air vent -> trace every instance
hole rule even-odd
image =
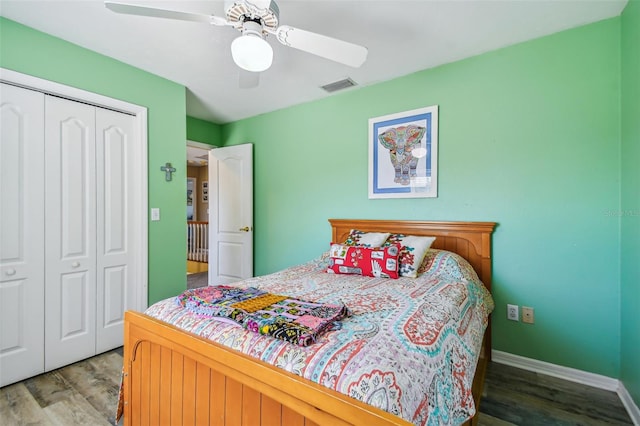
[[[358,85],[353,80],[349,78],[344,78],[346,79],[341,80],[321,86],[326,92],[331,93],[351,87]]]

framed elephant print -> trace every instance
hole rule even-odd
[[[369,119],[369,198],[418,198],[437,197],[438,113],[438,105],[427,107]]]

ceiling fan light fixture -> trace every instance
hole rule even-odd
[[[231,51],[234,62],[241,68],[251,72],[263,72],[271,66],[273,59],[273,50],[270,44],[262,37],[261,33],[262,27],[254,22],[248,21],[243,24],[244,29],[242,35],[233,40],[231,47]]]

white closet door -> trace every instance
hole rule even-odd
[[[44,251],[43,247],[44,219],[42,215],[44,208],[44,94],[1,83],[0,116],[0,336],[0,387],[44,371]]]
[[[135,194],[131,182],[139,165],[134,162],[136,140],[133,129],[134,121],[132,116],[96,107],[97,191],[97,310],[96,314],[97,326],[96,352],[99,353],[123,345],[124,310],[135,308],[135,292],[134,279],[136,272],[135,256],[138,249],[135,245],[135,239],[131,237],[135,219]]]
[[[45,367],[46,371],[95,355],[96,259],[95,134],[95,107],[55,97],[47,96],[45,100],[46,117],[45,124],[46,143],[45,148],[46,162],[45,199],[46,203],[45,220],[45,297],[46,301],[45,318]]]

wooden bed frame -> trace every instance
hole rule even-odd
[[[140,425],[221,425],[234,426],[279,425],[283,426],[344,425],[410,425],[405,420],[313,382],[231,349],[202,338],[140,313],[129,311],[125,314],[124,368],[123,385],[125,426]],[[432,247],[456,252],[469,261],[489,291],[491,283],[491,234],[496,223],[484,222],[439,222],[329,219],[332,226],[332,241],[343,241],[351,229],[375,232],[389,232],[433,236],[437,237]],[[474,399],[478,408],[488,360],[490,356],[490,332],[488,327],[473,384]],[[466,424],[477,424],[477,415]]]

